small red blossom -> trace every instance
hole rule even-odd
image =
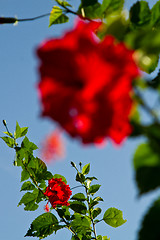
[[[50,207],[49,207],[48,203],[47,203],[44,208],[45,212],[49,212],[50,211]]]
[[[44,195],[48,197],[51,204],[53,208],[56,208],[57,205],[65,206],[69,206],[69,205],[68,201],[72,193],[72,191],[70,189],[69,185],[67,185],[63,182],[61,178],[52,178],[52,179],[48,181],[48,187],[47,187],[45,192]]]
[[[61,39],[52,39],[45,42],[38,48],[37,53],[41,61],[40,68],[40,81],[38,85],[39,96],[42,103],[42,116],[46,116],[60,124],[63,129],[73,137],[79,139],[84,143],[99,143],[108,138],[119,144],[131,133],[132,129],[129,120],[129,116],[133,102],[131,97],[133,80],[140,75],[139,70],[134,61],[133,56],[134,52],[128,49],[124,43],[117,43],[113,36],[107,36],[101,41],[96,37],[94,33],[101,24],[97,22],[91,22],[87,23],[83,21],[79,21],[74,29],[68,32]]]
[[[52,160],[56,160],[62,158],[64,158],[65,154],[65,146],[62,138],[61,135],[60,131],[56,129],[56,130],[49,134],[43,141],[41,147],[41,158],[47,162],[48,163],[52,162],[50,161]]]

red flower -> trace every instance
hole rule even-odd
[[[49,207],[48,203],[47,203],[44,208],[45,212],[49,212],[50,211],[50,207]]]
[[[68,206],[70,206],[69,205],[68,201],[72,193],[72,191],[70,189],[69,185],[67,185],[63,182],[61,178],[52,178],[52,179],[48,181],[48,187],[47,187],[45,192],[44,195],[48,197],[51,204],[54,209],[57,205]]]
[[[60,134],[60,131],[56,130],[54,131],[46,137],[42,143],[41,152],[41,158],[45,160],[45,161],[49,163],[51,160],[55,160],[59,158],[63,158],[65,155],[65,150],[63,141]]]
[[[39,94],[42,104],[42,116],[47,116],[58,123],[73,137],[77,137],[84,143],[97,143],[102,142],[107,137],[111,139],[118,144],[131,133],[131,126],[129,122],[129,115],[131,110],[132,104],[131,94],[132,90],[132,83],[133,79],[139,76],[139,71],[133,59],[133,51],[129,50],[123,43],[116,43],[114,37],[110,36],[106,36],[103,41],[99,41],[93,32],[97,29],[100,23],[92,22],[86,23],[80,20],[75,29],[66,33],[61,39],[52,39],[43,43],[38,49],[37,53],[41,61],[40,70],[41,79],[38,86]]]

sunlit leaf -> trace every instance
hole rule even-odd
[[[60,7],[56,6],[55,5],[52,9],[49,20],[49,27],[54,24],[59,24],[63,23],[68,22],[69,18],[64,14],[63,13],[62,9]]]
[[[14,147],[15,142],[13,138],[7,137],[2,137],[0,138],[4,140],[3,141],[11,148],[15,148]]]
[[[88,191],[89,193],[93,195],[94,194],[98,191],[101,185],[97,184],[91,186],[90,187]]]
[[[90,164],[91,163],[87,164],[82,168],[82,174],[87,175],[89,173],[90,169]]]
[[[123,219],[123,215],[122,211],[115,208],[109,208],[104,214],[103,219],[105,222],[106,223],[111,226],[116,228],[117,227],[118,227],[125,223],[127,221]]]

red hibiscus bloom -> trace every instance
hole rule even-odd
[[[45,192],[44,195],[48,197],[51,204],[54,209],[57,205],[67,206],[69,205],[68,201],[72,193],[72,191],[70,189],[69,185],[67,185],[63,182],[61,178],[52,178],[52,179],[48,181],[48,187],[47,187]]]
[[[65,149],[63,139],[62,140],[60,131],[56,130],[51,133],[43,140],[41,148],[41,158],[45,160],[48,164],[49,162],[50,164],[51,160],[56,160],[60,158],[64,158],[65,154]]]
[[[97,143],[102,142],[107,137],[119,145],[131,132],[131,126],[129,122],[129,115],[131,110],[132,104],[131,94],[132,90],[132,83],[133,79],[139,76],[139,71],[133,59],[133,51],[129,50],[123,43],[116,43],[114,37],[110,36],[106,36],[102,41],[99,41],[93,32],[99,27],[100,23],[92,22],[87,23],[80,20],[75,29],[66,33],[61,39],[52,39],[45,42],[38,48],[37,53],[41,61],[40,68],[40,81],[38,85],[39,94],[42,104],[42,116],[47,116],[60,124],[62,128],[66,130],[72,137],[77,137],[84,143]]]

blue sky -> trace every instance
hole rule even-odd
[[[37,68],[38,62],[35,53],[36,48],[45,38],[60,36],[64,30],[70,29],[73,24],[74,17],[70,16],[71,21],[69,23],[55,26],[48,28],[48,17],[32,22],[19,23],[17,26],[9,25],[4,25],[0,26],[0,81],[1,85],[0,90],[0,137],[5,129],[1,123],[3,119],[7,120],[10,131],[14,130],[17,120],[21,126],[29,126],[28,138],[39,146],[41,141],[47,133],[55,128],[54,124],[48,120],[40,118],[40,108],[36,91],[36,84],[38,80]],[[70,161],[74,161],[78,164],[80,160],[84,164],[91,162],[91,175],[96,176],[102,186],[99,193],[105,200],[101,205],[103,212],[110,207],[115,207],[122,210],[127,223],[116,229],[114,229],[104,223],[97,224],[97,233],[108,236],[113,240],[117,240],[126,239],[135,240],[140,221],[155,197],[157,193],[147,195],[137,199],[137,190],[134,179],[134,173],[132,163],[133,154],[136,147],[143,139],[127,140],[121,148],[116,148],[109,143],[103,149],[99,149],[92,146],[88,147],[84,147],[78,142],[64,135],[67,148],[67,155],[65,161],[57,162],[49,166],[50,171],[64,175],[72,188],[77,184],[73,180],[75,176],[75,171],[70,165]],[[23,240],[25,234],[28,229],[30,224],[36,217],[44,212],[43,208],[45,204],[41,204],[38,210],[34,212],[25,212],[22,206],[16,207],[22,195],[19,191],[21,186],[20,179],[20,169],[13,166],[14,154],[13,150],[6,147],[4,143],[0,140],[0,172],[1,194],[0,202],[1,210],[0,219],[1,239],[6,240]],[[37,16],[51,11],[54,1],[38,0],[0,0],[0,16],[25,18]],[[70,233],[66,230],[64,230],[45,239],[63,240],[70,239]],[[126,6],[128,8],[134,1],[128,0]],[[150,6],[157,1],[149,0]],[[152,93],[149,93],[147,97],[152,98]],[[78,1],[69,1],[73,4]]]

